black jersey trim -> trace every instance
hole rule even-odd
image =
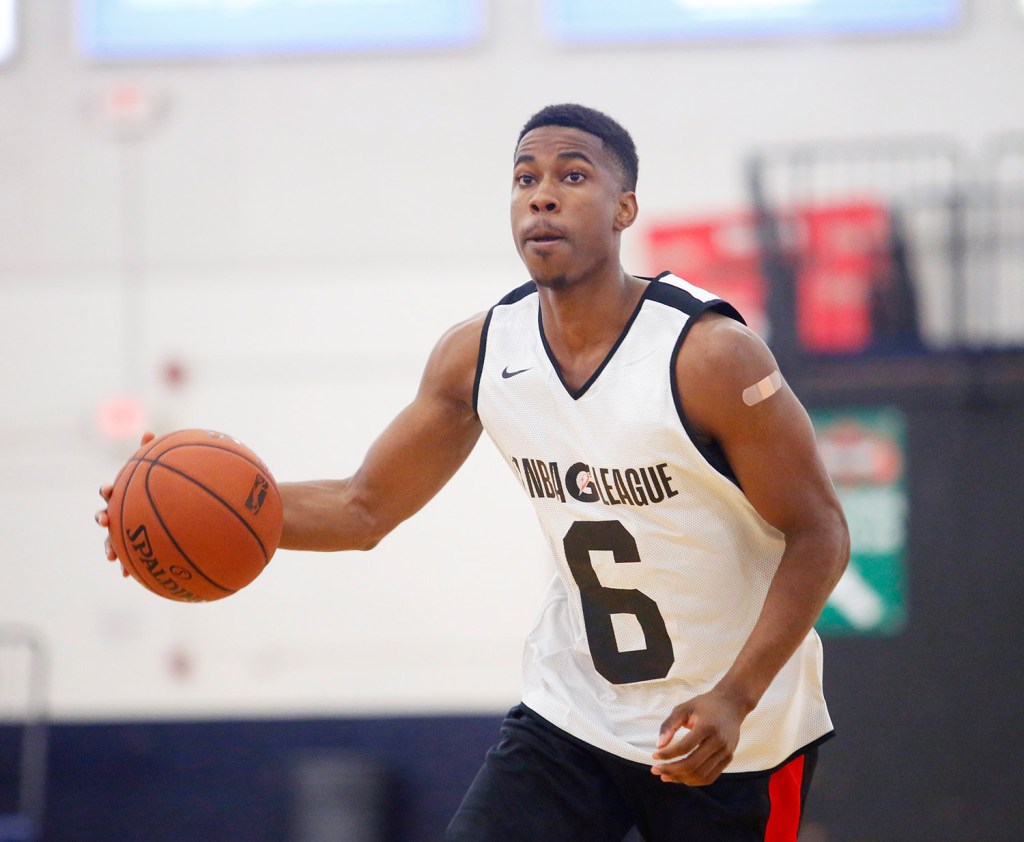
[[[573,400],[579,400],[593,385],[610,362],[625,339],[655,284],[651,283],[645,289],[619,336],[605,357],[585,383],[577,390],[572,390],[565,381],[561,368],[554,354],[549,345],[544,331],[541,308],[538,307],[538,328],[543,346],[556,374],[566,391]]]
[[[535,282],[529,281],[508,293],[489,310],[482,328],[472,395],[472,408],[478,416],[479,393],[482,379],[483,369],[486,353],[486,347],[490,323],[495,309],[500,306],[512,304],[536,292],[537,288]]]
[[[537,292],[537,287],[535,281],[529,281],[505,295],[495,306],[501,306],[515,303],[531,294]]]
[[[691,310],[686,310],[690,316],[680,333],[670,357],[669,378],[675,407],[683,428],[695,447],[712,468],[738,487],[742,488],[722,448],[715,442],[700,436],[684,410],[676,376],[677,360],[683,343],[693,325],[699,316],[708,311],[718,312],[744,322],[733,306],[719,299],[702,302],[682,290],[678,290],[700,305]]]
[[[731,773],[725,772],[721,776],[734,780],[742,780],[746,778],[755,778],[761,776],[770,776],[797,758],[808,753],[834,737],[835,733],[834,729],[806,744],[795,751],[781,763],[764,770]]]
[[[494,310],[493,306],[488,312],[482,327],[472,394],[472,408],[475,414],[479,415],[478,411],[479,393],[482,377],[489,328]]]
[[[736,320],[745,325],[745,320],[735,307],[722,299],[713,299],[705,302],[684,289],[670,283],[662,282],[661,279],[672,274],[665,272],[650,280],[649,288],[649,299],[682,311],[694,318],[709,309],[713,309]]]

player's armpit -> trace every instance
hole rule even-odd
[[[302,483],[280,484],[286,512],[281,547],[293,549],[323,550],[370,549],[400,523],[421,509],[450,479],[467,458],[483,430],[471,403],[484,316],[478,316],[451,329],[440,339],[430,355],[415,399],[394,419],[371,446],[358,470],[349,479]]]

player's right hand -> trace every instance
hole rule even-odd
[[[95,521],[100,526],[108,529],[104,542],[105,555],[109,561],[116,561],[117,557],[112,545],[109,532],[109,515],[106,508],[104,508],[95,513]],[[102,485],[99,491],[101,497],[108,503],[112,494],[113,489],[113,485]],[[122,574],[127,576],[127,573],[122,564]]]
[[[107,534],[104,541],[104,548],[107,559],[112,562],[117,561],[118,559],[112,543],[109,528],[110,523],[107,508],[106,507],[96,512],[94,519],[100,527],[107,529]],[[113,485],[102,485],[99,490],[100,495],[108,504],[113,491]],[[155,434],[148,431],[141,436],[140,447],[155,439]],[[122,563],[121,570],[123,576],[128,578],[129,574]]]

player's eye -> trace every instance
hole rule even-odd
[[[584,173],[577,171],[572,171],[565,176],[565,180],[569,181],[571,183],[580,183],[584,181],[586,177]]]
[[[521,174],[516,177],[516,181],[519,186],[524,187],[530,186],[535,183],[535,179],[532,175],[528,174]]]

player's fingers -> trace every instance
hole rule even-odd
[[[710,746],[692,743],[692,733],[685,739],[672,744],[661,751],[655,753],[655,774],[666,772],[680,771],[687,773],[699,767],[715,750]]]
[[[663,781],[668,782],[681,783],[693,786],[703,786],[715,781],[731,759],[731,753],[724,749],[709,751],[703,747],[688,756],[679,760],[654,766],[651,771]]]
[[[656,761],[671,761],[688,755],[701,744],[701,735],[695,730],[684,730],[674,742],[663,745],[655,751],[653,756]]]
[[[662,768],[678,771],[685,775],[692,775],[711,759],[723,752],[729,753],[727,744],[721,733],[715,728],[704,726],[694,722],[695,727],[679,739],[654,753],[655,762]]]
[[[126,578],[130,575],[123,563],[120,563],[109,538],[105,539],[105,549],[108,560],[112,562],[119,562],[122,577]]]
[[[147,431],[143,433],[140,441],[140,445],[144,445],[150,442],[155,438],[155,434],[151,431]]]
[[[100,487],[99,492],[100,495],[104,500],[109,501],[111,497],[113,490],[113,485],[104,485]]]
[[[707,786],[715,781],[731,760],[731,753],[723,748],[709,757],[703,763],[690,773],[690,785],[699,786]]]
[[[692,714],[692,706],[688,704],[683,704],[675,707],[660,727],[657,743],[657,748],[660,750],[668,745],[681,727],[689,727],[689,721]]]

